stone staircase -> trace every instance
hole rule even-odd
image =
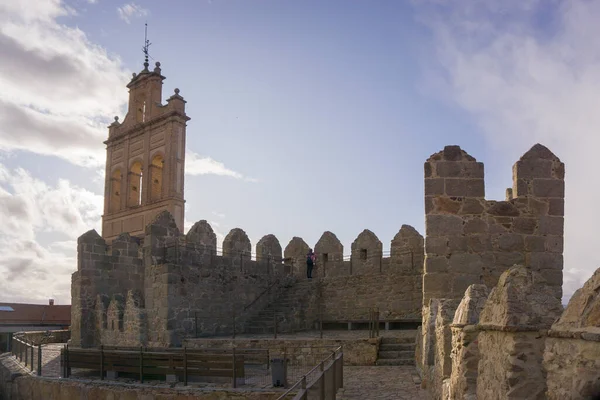
[[[378,359],[375,365],[382,366],[415,365],[415,349],[416,345],[414,337],[382,337],[378,353]]]
[[[251,334],[274,334],[274,316],[277,315],[278,333],[283,333],[312,328],[311,319],[311,315],[314,311],[316,287],[317,287],[316,279],[297,282],[292,286],[285,288],[279,297],[256,315],[247,321],[244,327],[244,333]]]

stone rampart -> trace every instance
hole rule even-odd
[[[481,312],[489,294],[488,288],[484,285],[470,285],[456,311],[452,325],[452,349],[451,353],[452,365],[451,375],[449,383],[449,398],[454,399],[476,400],[476,388],[480,355],[478,341],[479,330],[477,326]]]
[[[367,320],[369,308],[378,308],[380,312],[380,319],[390,320],[415,319],[421,319],[421,275],[406,275],[398,273],[387,273],[385,279],[381,279],[381,274],[329,277],[324,278],[321,283],[322,287],[322,316],[324,321]]]
[[[22,400],[41,399],[48,400],[85,399],[140,400],[156,400],[160,399],[179,400],[195,399],[200,400],[238,400],[242,398],[250,400],[274,400],[281,396],[281,391],[255,389],[251,390],[222,388],[167,387],[155,385],[132,384],[113,381],[76,380],[38,377],[30,374],[16,362],[10,354],[1,354],[0,359],[0,400]]]
[[[290,274],[302,279],[305,273],[305,263],[308,246],[301,238],[293,238],[286,248],[284,260],[280,243],[274,235],[266,235],[256,244],[256,257],[252,257],[250,240],[242,229],[236,227],[225,238],[222,252],[216,246],[216,236],[208,223],[203,220],[195,224],[186,235],[182,235],[169,212],[162,212],[146,228],[143,240],[123,233],[109,245],[93,230],[79,237],[78,269],[72,276],[72,346],[96,347],[101,344],[127,346],[179,346],[184,338],[228,334],[243,331],[245,324],[276,300],[286,288],[282,281]],[[383,318],[420,318],[421,268],[417,265],[423,260],[423,238],[411,227],[404,225],[392,242],[392,251],[389,257],[383,257],[381,243],[372,232],[365,230],[353,244],[353,254],[348,261],[344,261],[341,245],[334,234],[326,233],[318,245],[316,278],[320,277],[318,267],[324,275],[320,297],[311,292],[302,297],[300,292],[296,297],[304,302],[298,320],[292,312],[286,316],[285,321],[296,321],[293,329],[314,327],[320,298],[328,319],[368,319],[368,312],[357,315],[358,306],[379,307]],[[358,290],[364,297],[355,297]],[[346,265],[348,273],[342,273]],[[384,281],[381,274],[388,275]]]
[[[544,355],[543,366],[547,373],[547,396],[549,400],[573,399],[578,400],[593,398],[600,395],[600,269],[598,269],[590,279],[580,289],[575,292],[561,317],[552,327],[548,334]]]
[[[527,267],[516,266],[503,273],[497,286],[492,290],[481,313],[479,324],[480,333],[478,337],[480,357],[477,381],[477,398],[486,399],[544,399],[546,392],[546,372],[542,365],[546,332],[563,311],[560,301],[555,298],[555,289],[547,283],[541,274]]]
[[[283,339],[271,339],[263,340],[236,338],[235,340],[225,339],[216,340],[196,339],[187,339],[184,343],[187,348],[215,349],[230,349],[234,346],[238,349],[258,349],[269,350],[270,359],[284,356],[296,365],[303,364],[308,366],[317,364],[339,346],[343,346],[344,360],[344,365],[353,366],[375,366],[377,361],[380,338],[348,339]]]
[[[474,283],[494,287],[504,271],[516,264],[524,265],[543,277],[554,298],[560,301],[562,294],[564,201],[564,164],[544,146],[536,144],[516,162],[513,168],[513,183],[505,201],[491,201],[485,199],[484,165],[457,146],[446,146],[442,151],[432,155],[424,164],[426,231],[423,279],[423,315],[421,347],[423,352],[418,367],[424,375],[424,383],[434,376],[448,376],[445,372],[438,371],[431,354],[440,354],[439,349],[432,352],[431,347],[447,346],[443,343],[436,342],[434,336],[445,330],[432,322],[437,316],[438,311],[429,309],[430,304],[439,305],[442,301],[462,299],[467,288]],[[432,392],[442,393],[439,380],[434,380]],[[448,358],[442,365],[451,365],[448,353],[444,352]],[[427,370],[435,370],[428,376]]]

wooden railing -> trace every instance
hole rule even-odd
[[[20,362],[24,362],[26,367],[29,365],[31,371],[35,370],[34,369],[34,365],[37,364],[37,369],[36,371],[38,376],[42,376],[42,349],[41,344],[35,345],[22,338],[17,337],[13,337],[11,345],[11,352]],[[37,352],[37,360],[33,359]]]
[[[296,393],[292,400],[308,400],[311,393],[310,399],[328,400],[336,398],[336,394],[339,389],[343,387],[343,356],[342,347],[340,346],[307,373],[283,394],[276,400],[281,400],[286,398],[295,391]]]
[[[164,351],[140,348],[135,351],[130,348],[73,349],[66,346],[61,350],[62,377],[69,378],[72,368],[78,368],[98,371],[102,381],[107,376],[107,372],[116,373],[123,373],[137,375],[140,382],[143,383],[146,376],[152,375],[167,376],[175,376],[187,386],[189,377],[218,377],[231,378],[233,388],[237,387],[239,381],[243,381],[245,377],[244,364],[247,356],[252,355],[247,352],[234,349],[227,351],[195,349],[188,349],[184,348],[180,350],[171,349]]]

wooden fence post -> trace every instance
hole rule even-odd
[[[321,376],[320,381],[321,379],[320,386],[320,400],[325,400],[325,375],[324,366],[324,362],[323,360],[320,364],[320,368]]]
[[[235,347],[233,347],[232,352],[232,357],[233,367],[232,365],[233,374],[232,372],[233,378],[233,388],[235,388],[237,387],[236,382],[237,381],[236,376],[236,358]]]
[[[101,380],[104,380],[104,356],[103,345],[101,345],[100,348],[100,370]]]
[[[38,353],[37,370],[37,374],[38,376],[42,376],[42,351],[41,344],[39,344],[38,347]]]
[[[71,372],[69,362],[69,346],[70,345],[66,344],[66,349],[65,353],[66,361],[66,375],[67,379],[69,377]]]
[[[183,349],[183,354],[184,360],[183,358],[184,366],[184,386],[187,386],[188,380],[188,373],[187,354],[187,350],[185,346]]]
[[[143,383],[143,348],[144,347],[140,346],[140,358],[139,356],[140,363],[139,361],[140,365],[139,367],[140,369],[139,375],[140,373],[140,382]]]

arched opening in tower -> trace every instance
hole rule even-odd
[[[133,163],[130,169],[129,176],[129,206],[136,206],[141,205],[142,193],[142,165],[140,161]]]
[[[121,190],[122,176],[120,169],[116,169],[111,175],[110,184],[110,197],[109,210],[114,213],[120,209],[120,204],[121,198],[120,194]]]
[[[151,200],[158,200],[162,198],[163,194],[163,187],[162,189],[163,181],[163,172],[164,160],[162,155],[157,154],[152,158],[151,165],[151,177]]]

